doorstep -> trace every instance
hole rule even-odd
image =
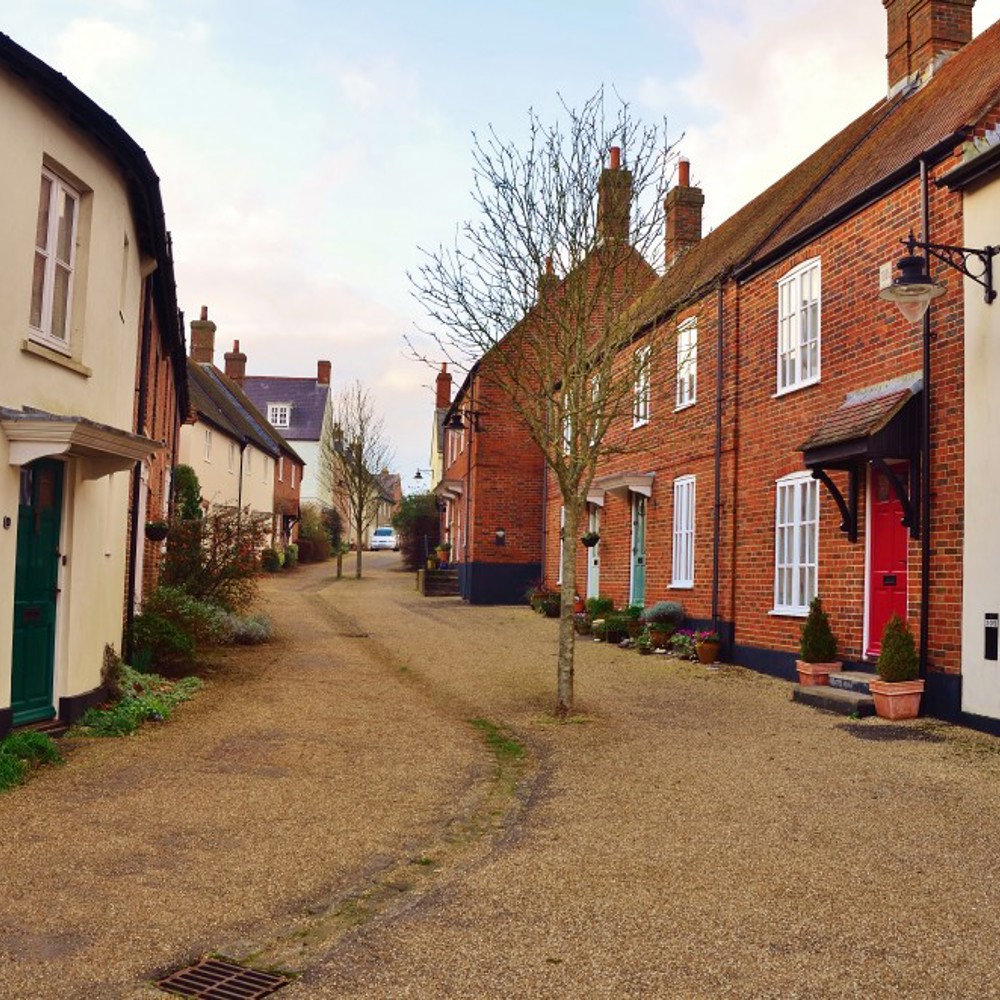
[[[874,700],[867,692],[867,687],[864,691],[852,690],[831,685],[805,686],[794,684],[792,690],[792,701],[808,705],[823,710],[845,715],[855,715],[859,717],[871,716],[875,714]]]

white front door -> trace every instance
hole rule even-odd
[[[598,597],[600,584],[600,541],[592,547],[585,549],[587,556],[587,598]],[[600,530],[601,508],[596,505],[591,505],[589,519],[589,530],[599,534]]]

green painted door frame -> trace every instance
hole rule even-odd
[[[53,702],[57,595],[64,467],[61,462],[43,459],[21,468],[21,492],[19,505],[15,577],[11,703],[14,725],[21,725],[50,718],[56,714]]]
[[[645,601],[646,566],[646,497],[637,493],[632,493],[632,549],[630,603],[644,605]]]

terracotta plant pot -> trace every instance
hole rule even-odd
[[[709,665],[715,663],[717,659],[720,646],[720,642],[714,642],[704,641],[697,644],[696,651],[699,662],[704,665]]]
[[[797,659],[796,664],[800,686],[808,686],[829,685],[829,673],[839,672],[843,666],[840,661],[821,663],[811,663]]]
[[[653,648],[662,649],[666,649],[669,645],[673,632],[669,629],[660,629],[650,626],[649,629],[650,637]]]
[[[869,689],[874,701],[876,713],[879,717],[893,720],[912,719],[918,717],[921,697],[926,682],[922,679],[909,681],[889,682],[878,680],[869,681]]]

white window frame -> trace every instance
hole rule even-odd
[[[69,353],[72,325],[73,291],[82,196],[78,191],[49,169],[42,167],[40,177],[49,181],[48,217],[43,246],[38,244],[37,235],[34,256],[36,262],[43,261],[40,301],[36,301],[33,287],[29,319],[30,337],[63,353]],[[58,227],[58,205],[63,196],[74,205],[72,225],[69,237],[69,261],[57,257]],[[56,274],[57,267],[67,273],[64,313],[65,330],[61,334],[53,332]],[[42,192],[40,183],[38,210],[42,208]],[[37,309],[38,323],[33,321]]]
[[[291,403],[268,403],[268,422],[275,427],[287,429],[290,425]]]
[[[636,349],[634,356],[635,369],[633,391],[633,428],[643,426],[649,422],[650,414],[651,381],[650,376],[650,348],[647,346]]]
[[[248,445],[245,450],[244,473],[244,478],[250,478],[252,474],[252,461],[253,449]]]
[[[685,475],[674,480],[673,489],[674,506],[673,511],[672,588],[693,588],[694,582],[695,506],[696,502],[696,477],[692,475]]]
[[[570,411],[570,398],[568,393],[563,395],[563,455],[569,455],[572,449],[573,433],[573,420]]]
[[[297,466],[293,461],[291,464],[291,487],[293,490],[296,486],[296,478]]]
[[[774,613],[804,616],[808,613],[810,603],[818,588],[819,500],[819,483],[807,472],[798,472],[776,480],[774,606]]]
[[[228,470],[229,474],[234,474],[236,466],[236,444],[230,440],[228,448]]]
[[[278,466],[278,478],[279,482],[284,482],[284,457],[279,455]]]
[[[692,405],[697,401],[697,318],[691,317],[680,324],[677,331],[677,356],[675,409],[680,410]]]
[[[778,311],[776,372],[777,396],[818,382],[820,378],[821,344],[821,280],[820,257],[806,261],[794,268],[778,281]]]
[[[212,432],[211,428],[205,428],[204,435],[204,462],[210,464],[211,464],[212,442]]]

